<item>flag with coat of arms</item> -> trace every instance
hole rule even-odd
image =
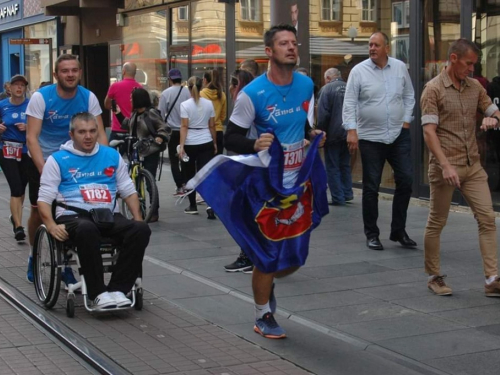
[[[259,270],[266,273],[275,272],[304,264],[308,255],[310,235],[313,229],[319,225],[322,217],[328,214],[327,187],[326,172],[317,147],[322,136],[318,136],[312,141],[295,183],[291,188],[283,188],[284,157],[282,147],[276,136],[270,148],[257,154],[233,156],[219,155],[206,164],[187,184],[186,189],[196,189],[215,212],[233,238]]]

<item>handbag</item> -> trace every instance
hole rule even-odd
[[[56,205],[65,209],[73,211],[77,213],[91,218],[94,223],[99,229],[104,230],[113,228],[114,224],[114,215],[112,211],[108,208],[94,208],[89,211],[76,207],[67,205],[61,202],[57,202]]]
[[[100,229],[111,229],[114,225],[114,217],[113,213],[110,209],[106,208],[92,208],[89,212],[91,218],[96,225]]]

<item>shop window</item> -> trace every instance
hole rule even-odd
[[[178,20],[181,21],[188,21],[189,17],[188,8],[188,6],[182,6],[178,8]]]
[[[340,21],[340,16],[341,0],[321,0],[322,12],[322,20],[325,21]]]
[[[260,21],[261,7],[260,0],[240,0],[240,19],[246,21],[252,21],[256,22]]]
[[[376,22],[376,15],[377,1],[375,0],[362,0],[361,15],[361,20],[367,22]]]

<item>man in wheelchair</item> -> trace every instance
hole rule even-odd
[[[143,258],[150,237],[151,231],[141,216],[138,197],[123,160],[117,151],[109,147],[97,144],[98,128],[95,117],[89,113],[78,113],[73,116],[70,122],[70,141],[61,146],[61,150],[48,157],[41,176],[38,204],[40,215],[49,233],[60,242],[69,240],[76,246],[81,266],[81,272],[86,282],[89,299],[94,301],[94,308],[105,309],[131,306],[131,301],[125,296],[132,288],[141,271]],[[100,251],[100,237],[105,237],[122,244],[120,252],[110,280],[107,287],[104,282],[103,263]],[[134,219],[130,220],[115,211],[117,193],[125,200]],[[56,200],[55,220],[53,216],[52,206]],[[100,219],[96,217],[95,212],[102,214]]]

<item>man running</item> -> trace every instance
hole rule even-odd
[[[227,129],[225,141],[227,149],[242,154],[249,154],[269,149],[275,136],[282,144],[284,156],[284,166],[283,187],[290,188],[296,182],[303,158],[305,136],[315,137],[324,132],[311,129],[314,109],[313,83],[310,78],[294,72],[298,56],[296,29],[290,25],[273,26],[264,35],[265,51],[270,60],[270,70],[254,80],[244,88],[238,97]],[[273,272],[263,272],[254,260],[255,267],[252,278],[252,286],[254,295],[256,323],[253,330],[267,338],[277,339],[286,337],[286,333],[275,320],[273,315],[276,310],[276,300],[273,292],[274,286],[273,281],[275,277],[280,278],[291,274],[297,270],[299,266],[288,267],[284,269],[279,267]],[[259,139],[246,139],[247,130],[255,123]],[[287,252],[291,254],[299,253],[305,249],[288,248]],[[244,248],[245,253],[253,253],[255,249]],[[269,133],[267,129],[272,129],[274,134]]]
[[[33,94],[27,108],[27,144],[31,160],[28,166],[31,210],[28,222],[28,235],[31,248],[28,266],[28,274],[32,265],[32,249],[36,230],[42,223],[37,207],[38,193],[41,173],[46,160],[53,153],[59,150],[61,145],[70,140],[69,131],[70,118],[75,114],[82,112],[89,112],[96,117],[98,128],[98,142],[107,146],[107,139],[101,116],[102,111],[95,94],[79,85],[82,72],[77,56],[63,53],[56,61],[53,75],[57,83],[42,88]],[[67,284],[76,282],[70,267],[63,271],[63,281]]]

